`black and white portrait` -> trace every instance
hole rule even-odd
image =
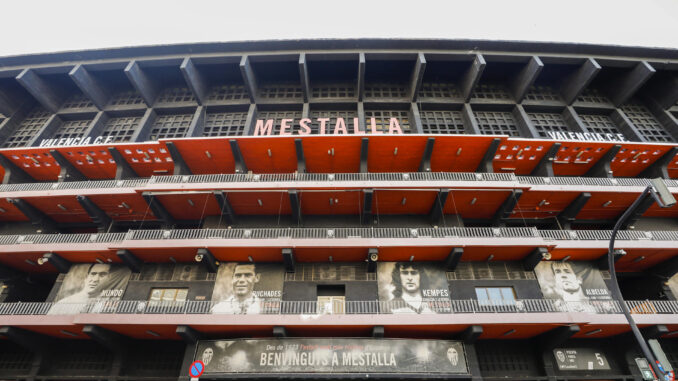
[[[219,268],[212,297],[213,305],[210,312],[221,314],[248,314],[273,313],[278,312],[282,295],[284,270],[282,265],[274,264],[234,263],[222,263]]]
[[[429,263],[413,262],[379,262],[377,275],[379,298],[385,313],[447,313],[451,312],[448,283],[444,272],[440,267]]]
[[[674,274],[671,278],[668,279],[667,283],[666,283],[674,297],[674,298],[678,298],[678,274]]]
[[[564,308],[576,312],[597,312],[597,309],[611,309],[614,305],[595,301],[611,301],[611,295],[598,269],[588,262],[576,262],[542,261],[536,266],[535,271],[540,287],[545,298],[559,300]]]
[[[71,266],[59,288],[52,307],[48,313],[52,314],[75,313],[82,312],[85,304],[95,301],[120,300],[125,290],[131,274],[130,269],[122,265],[93,263],[95,264],[76,264]]]

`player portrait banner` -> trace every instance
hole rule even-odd
[[[423,262],[379,262],[377,270],[378,291],[381,311],[383,313],[451,313],[451,304],[448,284],[444,270],[437,264]]]
[[[206,375],[237,373],[422,373],[468,374],[464,348],[461,342],[440,340],[369,339],[351,338],[305,338],[301,339],[273,339],[200,341],[194,359],[204,361]]]
[[[271,264],[237,263],[231,262],[229,263],[221,263],[218,270],[212,297],[211,313],[218,314],[268,314],[279,313],[282,297],[284,274],[283,264]]]
[[[85,264],[76,264],[72,265],[60,285],[49,314],[90,313],[102,312],[115,307],[115,303],[105,303],[108,302],[121,300],[131,275],[131,270],[124,265],[110,264],[89,263]]]
[[[542,261],[536,266],[535,271],[540,287],[545,298],[558,300],[563,309],[576,312],[609,312],[614,310],[611,294],[604,281],[598,268],[589,262],[576,262]]]
[[[668,279],[667,284],[667,285],[672,293],[673,293],[674,297],[678,297],[678,274],[674,274],[671,278]]]

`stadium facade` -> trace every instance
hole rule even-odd
[[[655,178],[661,178],[673,194],[678,190],[678,51],[665,49],[517,42],[421,40],[317,40],[178,45],[85,51],[0,58],[0,335],[0,379],[30,380],[189,380],[190,364],[199,359],[205,365],[201,379],[272,379],[643,380],[650,370],[615,299],[607,255],[612,226]],[[618,234],[614,259],[624,301],[666,368],[678,362],[678,206],[663,208],[647,195]]]

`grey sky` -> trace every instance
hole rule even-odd
[[[414,0],[372,1],[368,0],[300,1],[291,0],[277,1],[240,0],[232,1],[166,0],[162,1],[114,0],[103,2],[87,0],[38,1],[34,0],[4,0],[2,7],[0,56],[71,50],[194,42],[318,38],[356,38],[379,37],[517,40],[577,42],[678,48],[678,0],[577,0],[559,1],[537,0],[487,0],[441,1]]]

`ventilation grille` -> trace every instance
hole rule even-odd
[[[213,101],[215,102],[222,101],[249,100],[249,96],[244,86],[245,85],[222,85],[218,86],[213,86],[208,96],[208,101]]]
[[[41,107],[37,107],[33,109],[21,123],[12,136],[11,136],[4,142],[3,147],[5,148],[22,147],[28,145],[34,137],[35,137],[45,124],[49,118],[51,114],[46,110]]]
[[[465,130],[461,112],[457,111],[421,111],[420,113],[422,124],[423,132],[427,134],[464,134]]]
[[[525,100],[532,101],[561,101],[561,97],[553,88],[546,86],[531,86],[525,96]]]
[[[401,130],[405,133],[413,133],[409,121],[409,112],[405,111],[388,111],[383,110],[379,111],[365,111],[366,119],[367,120],[366,127],[367,131],[371,130],[371,118],[375,117],[376,130],[387,133],[389,130],[391,118],[396,118],[400,125]]]
[[[18,348],[13,348],[11,352],[7,351],[0,352],[0,368],[3,372],[14,373],[20,373],[24,371],[28,371],[30,368],[32,363],[33,355],[30,351],[28,351]]]
[[[174,88],[168,88],[163,90],[159,96],[157,103],[162,104],[170,103],[174,103],[195,102],[195,98],[192,92],[186,87],[178,87]]]
[[[357,118],[357,112],[350,110],[339,110],[337,111],[310,111],[310,117],[313,121],[310,125],[312,133],[316,134],[320,133],[320,123],[316,118],[326,118],[330,120],[326,124],[325,133],[328,134],[333,133],[337,122],[337,118],[343,118],[347,133],[353,132],[354,118]]]
[[[86,351],[82,350],[76,351],[60,350],[50,354],[51,358],[51,370],[59,372],[68,372],[69,375],[74,373],[87,374],[104,372],[108,370],[112,361],[112,353],[100,351],[93,349]]]
[[[69,138],[79,138],[83,137],[92,120],[74,120],[72,121],[67,121],[63,123],[56,132],[53,137],[54,139]]]
[[[439,98],[458,99],[462,98],[461,94],[456,86],[452,83],[423,83],[418,95],[421,98]]]
[[[285,274],[285,281],[376,281],[376,273],[367,273],[367,268],[365,264],[344,264],[320,263],[312,264],[298,264],[295,269],[295,272]]]
[[[504,86],[499,85],[479,84],[474,90],[472,94],[472,100],[500,100],[511,101],[512,97]]]
[[[256,119],[263,120],[264,124],[268,119],[274,119],[273,125],[272,134],[275,135],[279,134],[280,130],[280,124],[283,119],[292,119],[295,121],[299,121],[302,117],[302,111],[268,111],[266,112],[259,112]],[[289,125],[293,128],[286,130],[289,132],[294,132],[296,133],[298,129],[298,126],[295,122],[293,127],[291,123]]]
[[[590,88],[586,88],[576,100],[577,102],[588,103],[604,104],[608,105],[611,103],[608,98],[603,95],[596,89]]]
[[[395,83],[373,83],[365,85],[365,98],[405,98],[407,95],[407,90],[405,86],[401,84]]]
[[[647,108],[639,104],[630,104],[621,107],[621,109],[631,121],[641,135],[649,142],[673,142],[672,138]]]
[[[515,121],[512,114],[508,112],[488,112],[480,111],[474,113],[480,130],[482,134],[491,135],[500,135],[519,136]]]
[[[514,345],[516,344],[507,345],[494,342],[487,342],[479,341],[476,345],[476,351],[480,369],[483,374],[499,374],[503,376],[507,374],[515,375],[529,375],[537,372],[534,362],[534,355],[524,346]]]
[[[113,95],[109,105],[114,106],[122,106],[139,105],[143,105],[143,100],[141,96],[135,91],[127,91],[123,92],[117,93]]]
[[[606,134],[612,134],[616,135],[620,133],[620,132],[614,123],[609,116],[605,115],[583,115],[579,114],[580,118],[586,127],[588,131],[605,135]]]
[[[560,114],[546,113],[529,113],[528,115],[532,122],[540,137],[544,138],[548,138],[550,136],[546,132],[569,132],[568,126],[563,118]]]
[[[531,280],[536,279],[534,272],[523,270],[520,264],[509,262],[460,262],[454,272],[447,272],[447,280]]]
[[[355,87],[349,85],[341,84],[325,84],[321,85],[315,86],[311,89],[312,98],[355,98],[356,94]]]
[[[302,98],[302,93],[301,86],[298,84],[289,83],[291,84],[285,84],[267,85],[260,87],[259,93],[260,97],[264,99],[290,99],[297,100]]]
[[[72,109],[89,108],[94,107],[93,103],[83,94],[74,94],[68,98],[64,103],[61,108],[64,109]]]
[[[244,133],[247,117],[247,113],[243,112],[226,112],[222,113],[208,113],[206,117],[203,136],[213,137],[216,136],[236,136],[243,135]]]
[[[149,136],[150,140],[154,140],[172,138],[181,138],[185,136],[191,123],[193,116],[192,114],[180,114],[176,115],[160,115],[155,120]]]
[[[140,122],[141,117],[120,117],[118,118],[113,118],[109,119],[102,134],[103,137],[112,137],[114,142],[127,142],[131,140]]]

